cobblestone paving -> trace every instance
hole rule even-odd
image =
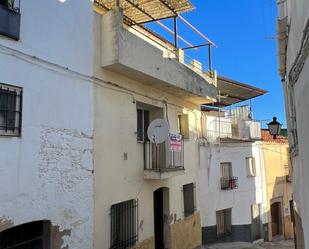
[[[204,246],[200,249],[295,249],[293,241],[289,240],[280,240],[282,241],[268,242],[267,242],[256,244],[242,242],[224,243],[220,243],[207,246]]]

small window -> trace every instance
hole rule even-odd
[[[232,230],[231,219],[232,209],[225,209],[216,212],[217,233],[218,238],[228,236],[232,234]]]
[[[141,109],[137,109],[137,141],[142,141],[140,142],[148,141],[147,132],[147,131],[149,124],[149,111],[147,110]]]
[[[194,184],[192,183],[184,185],[183,184],[183,189],[184,207],[184,216],[187,217],[193,214],[194,214],[195,210],[195,203],[194,188]]]
[[[247,172],[247,176],[250,177],[255,177],[256,175],[256,167],[255,158],[253,157],[247,157],[246,160]]]
[[[178,123],[179,133],[182,134],[184,139],[189,139],[189,122],[188,115],[186,114],[182,114],[178,115]]]
[[[49,221],[36,221],[17,226],[4,231],[0,233],[0,249],[14,249],[31,248],[50,249],[50,227],[51,225]]]
[[[8,135],[19,136],[21,132],[21,121],[22,99],[22,90],[21,88],[0,84],[0,135]]]
[[[221,174],[222,178],[224,178],[228,179],[232,177],[232,163],[230,162],[222,162],[224,163],[220,163],[221,169]]]
[[[138,200],[130,200],[112,205],[111,210],[111,245],[110,249],[121,249],[128,248],[135,245],[138,240]]]

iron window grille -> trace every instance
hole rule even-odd
[[[2,84],[0,84],[0,135],[4,135],[19,136],[21,133],[22,109],[22,89],[18,87]]]
[[[36,221],[24,224],[11,228],[0,233],[0,249],[32,249],[36,248],[45,249],[50,249],[50,225],[51,227],[50,221],[43,220],[41,221]]]
[[[221,190],[230,190],[237,189],[238,187],[238,177],[233,177],[223,178],[222,176],[221,181]]]
[[[184,207],[184,216],[187,217],[193,215],[195,211],[195,185],[194,183],[190,183],[190,184],[183,185],[183,189]]]
[[[126,249],[131,247],[135,245],[138,240],[138,200],[130,200],[128,201],[122,202],[111,206],[111,245],[110,249]]]

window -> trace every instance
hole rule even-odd
[[[110,249],[125,249],[135,245],[138,240],[138,200],[131,200],[112,205],[111,210],[111,245]]]
[[[50,227],[51,225],[49,221],[36,221],[17,226],[4,231],[0,233],[0,249],[26,249],[30,248],[35,249],[35,248],[46,249],[50,249]]]
[[[178,123],[179,133],[182,134],[184,139],[189,139],[189,124],[188,115],[186,114],[179,114],[178,117]]]
[[[217,233],[218,238],[219,237],[223,237],[231,235],[232,233],[231,217],[232,209],[223,209],[225,210],[220,210],[216,212]]]
[[[232,163],[230,162],[222,162],[224,163],[220,163],[221,171],[221,190],[228,190],[237,189],[238,187],[238,178],[233,176],[232,171]]]
[[[16,136],[20,135],[21,129],[21,120],[22,98],[22,90],[21,88],[0,84],[0,135],[12,135]]]
[[[222,178],[231,178],[232,176],[232,166],[231,162],[223,162],[225,163],[220,163],[221,169],[221,174]]]
[[[247,157],[246,160],[247,172],[247,176],[250,177],[255,177],[256,175],[256,169],[255,158],[253,157]]]
[[[143,142],[148,140],[147,134],[147,130],[149,125],[149,111],[147,110],[141,109],[137,109],[137,140]]]
[[[15,40],[19,40],[20,30],[20,0],[0,0],[0,34],[11,38]]]
[[[195,210],[195,203],[194,188],[194,184],[192,183],[184,185],[183,184],[183,189],[184,207],[184,216],[187,217],[193,214],[194,214]]]

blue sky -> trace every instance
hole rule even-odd
[[[219,46],[213,50],[213,68],[221,75],[246,83],[250,84],[268,91],[266,95],[252,100],[254,119],[263,120],[271,119],[273,116],[277,116],[279,121],[283,123],[285,128],[285,118],[283,96],[281,84],[277,71],[277,56],[275,35],[276,19],[277,12],[276,7],[276,1],[272,0],[226,0],[222,1],[214,0],[190,0],[196,7],[195,11],[184,14],[182,15],[193,24],[214,42]],[[197,44],[204,43],[202,39],[179,21],[179,34],[192,43]],[[190,56],[195,58],[207,65],[207,47],[198,51],[191,52]],[[170,34],[166,34],[162,29],[156,28],[159,33],[164,34],[170,40],[174,40]],[[172,27],[171,21],[164,21],[165,24]],[[185,44],[180,43],[180,47],[185,47]],[[261,123],[265,126],[266,120]]]

